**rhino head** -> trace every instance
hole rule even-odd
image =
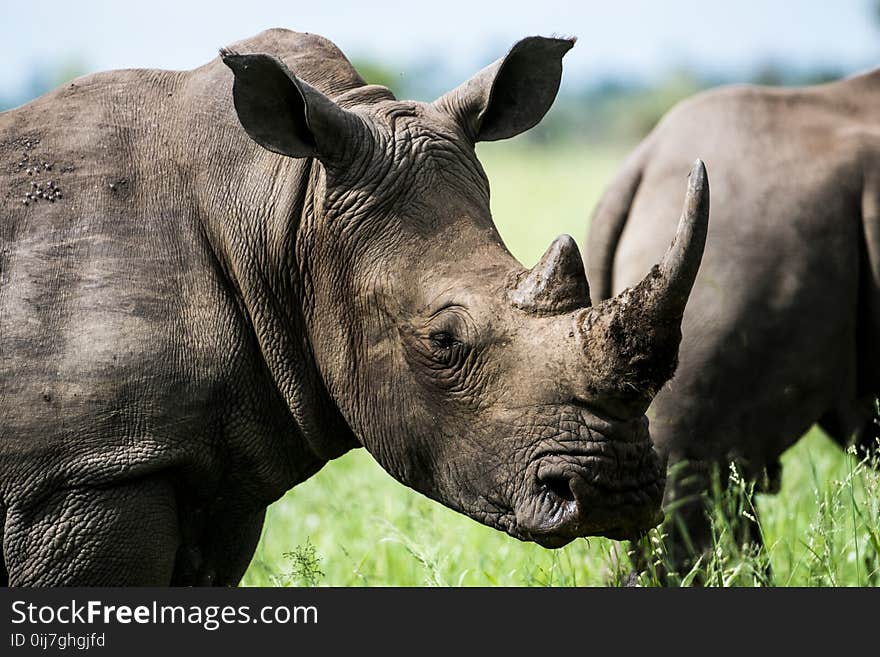
[[[666,257],[639,285],[592,307],[581,257],[571,236],[558,237],[536,265],[528,271],[506,249],[490,215],[488,181],[475,153],[475,142],[509,138],[537,125],[552,104],[560,83],[563,57],[574,40],[531,37],[518,42],[506,56],[432,103],[397,101],[385,87],[363,85],[331,98],[299,78],[272,55],[221,53],[235,76],[233,98],[244,131],[265,148],[291,158],[308,158],[307,187],[293,245],[309,348],[329,394],[361,444],[399,481],[454,509],[520,539],[555,548],[581,536],[631,537],[659,523],[665,468],[651,444],[645,412],[653,396],[672,375],[676,365],[682,314],[701,258],[708,218],[708,184],[702,163],[694,165],[678,234]]]

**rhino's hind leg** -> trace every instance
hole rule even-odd
[[[859,458],[880,453],[880,426],[875,407],[875,397],[869,396],[854,402],[846,407],[842,407],[829,410],[819,419],[819,424],[829,437],[844,449],[852,445],[856,447]]]
[[[171,579],[178,542],[177,510],[172,486],[163,479],[141,479],[124,484],[101,488],[67,488],[58,490],[38,500],[27,499],[14,502],[8,506],[4,537],[4,550],[9,581],[11,586],[120,586],[167,585]]]

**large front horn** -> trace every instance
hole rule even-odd
[[[656,281],[651,287],[651,304],[655,312],[677,319],[682,317],[700,265],[707,235],[709,212],[709,183],[704,163],[698,159],[694,164],[689,175],[688,186],[684,209],[679,222],[675,238],[659,266],[659,271],[656,276],[653,271],[645,280]]]
[[[584,351],[587,358],[586,385],[591,397],[605,401],[621,415],[635,415],[643,413],[660,388],[673,376],[676,367],[681,334],[682,317],[700,265],[707,233],[709,212],[709,186],[705,165],[698,159],[690,172],[684,208],[675,237],[663,259],[640,283],[582,314],[580,320]]]

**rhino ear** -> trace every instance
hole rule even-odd
[[[536,125],[548,111],[557,94],[562,75],[562,58],[574,45],[575,39],[528,37],[516,43],[507,55],[484,69],[455,89],[435,101],[435,105],[454,116],[474,141],[492,141],[512,137]]]
[[[252,54],[242,55],[222,48],[220,54],[223,62],[234,72],[233,101],[241,125],[251,138],[266,149],[290,157],[315,157],[326,162],[336,162],[345,159],[363,126],[358,116],[342,108],[323,94],[295,76],[279,59],[267,54]]]

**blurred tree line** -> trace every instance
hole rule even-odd
[[[734,82],[795,86],[815,84],[843,77],[844,72],[830,67],[819,70],[799,70],[780,62],[768,62],[756,68],[749,76],[738,78],[708,75],[695,70],[681,69],[671,72],[661,79],[648,82],[613,78],[595,80],[574,88],[567,82],[552,110],[537,128],[526,133],[521,139],[550,146],[574,142],[597,144],[634,144],[650,131],[660,118],[676,103],[705,89]],[[400,98],[432,100],[461,81],[439,61],[427,60],[407,65],[405,71],[374,60],[354,58],[353,63],[366,82],[388,86]],[[8,97],[0,97],[0,110],[17,106],[83,73],[87,69],[81,59],[70,58],[55,66],[43,65],[35,67],[22,87]],[[875,13],[880,25],[880,0],[876,0]]]
[[[45,63],[33,66],[23,83],[19,88],[5,94],[0,94],[0,111],[16,107],[45,93],[81,75],[87,70],[84,62],[80,57],[72,56],[59,62]]]
[[[766,62],[744,77],[709,75],[685,68],[674,70],[661,79],[648,82],[615,78],[599,79],[574,88],[567,82],[547,117],[534,129],[524,134],[521,138],[550,146],[577,141],[589,143],[628,144],[635,143],[647,134],[673,105],[701,91],[726,84],[749,83],[776,86],[802,86],[823,83],[843,77],[847,72],[831,67],[817,69],[799,70],[782,63]],[[354,61],[355,65],[367,82],[386,85],[400,98],[433,99],[453,86],[452,77],[426,63],[421,65],[418,75],[403,76],[375,61]]]

